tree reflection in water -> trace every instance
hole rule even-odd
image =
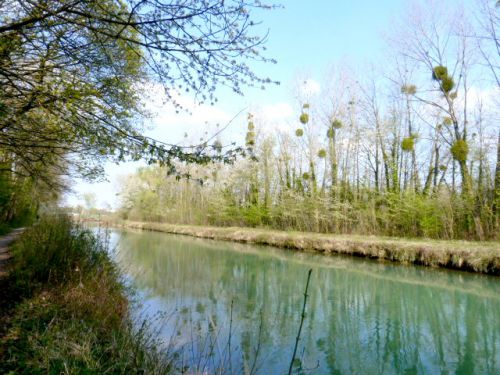
[[[260,373],[286,373],[299,321],[305,278],[308,269],[313,268],[306,318],[299,347],[305,367],[320,365],[313,373],[362,373],[366,374],[417,373],[500,373],[500,279],[495,277],[383,263],[338,256],[329,256],[207,240],[149,232],[112,232],[112,239],[117,245],[117,259],[138,289],[143,306],[139,313],[149,317],[159,311],[165,311],[175,316],[164,325],[161,334],[168,339],[175,337],[175,345],[183,347],[187,365],[196,366],[202,355],[213,351],[206,365],[209,369],[217,363],[228,361],[227,345],[231,312],[233,317],[231,359],[233,370],[251,366],[259,340],[259,327],[262,323],[258,361]]]

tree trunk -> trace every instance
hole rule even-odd
[[[495,172],[494,195],[493,211],[497,221],[500,219],[500,131],[498,135],[497,146],[497,160]]]

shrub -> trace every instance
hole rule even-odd
[[[80,225],[74,224],[66,215],[56,215],[42,217],[39,222],[25,232],[12,248],[13,262],[13,278],[27,287],[39,284],[47,284],[54,285],[79,279],[82,274],[90,274],[106,266],[112,273],[112,264],[108,259],[106,249],[103,244],[88,230],[83,229]]]
[[[248,207],[241,208],[240,214],[244,221],[246,225],[252,227],[256,227],[261,225],[267,222],[267,218],[268,214],[266,208],[256,205],[252,205]]]
[[[109,257],[106,244],[91,232],[74,223],[64,214],[42,218],[38,223],[24,232],[12,249],[12,269],[2,288],[2,292],[25,299],[4,311],[9,317],[1,316],[6,334],[0,342],[0,373],[122,373],[142,373],[165,374],[170,372],[169,361],[157,348],[159,344],[145,326],[136,330],[127,313],[128,302],[118,272]]]

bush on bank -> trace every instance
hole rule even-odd
[[[0,373],[12,374],[16,373],[76,373],[97,374],[108,373],[129,374],[138,373],[161,374],[170,372],[169,361],[157,349],[157,343],[148,333],[146,328],[134,329],[128,311],[126,292],[115,266],[109,257],[106,245],[91,232],[74,223],[64,215],[44,217],[24,233],[11,250],[13,258],[8,278],[2,281],[2,291],[0,337]]]

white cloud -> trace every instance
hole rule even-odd
[[[293,109],[292,105],[287,102],[279,102],[265,105],[252,108],[251,112],[255,115],[255,120],[258,130],[267,134],[271,134],[277,131],[283,131],[290,128],[290,123],[297,114],[297,111]]]
[[[500,93],[500,89],[495,86],[490,86],[492,87],[485,88],[471,87],[468,92],[468,100],[474,109],[481,103],[483,107],[483,109],[489,112],[498,112],[499,104],[498,100]]]
[[[181,109],[175,108],[171,102],[163,103],[161,98],[163,98],[162,89],[156,86],[152,90],[150,94],[150,99],[146,106],[153,113],[153,117],[150,122],[152,128],[147,133],[147,135],[164,142],[171,143],[177,143],[182,141],[185,133],[192,137],[198,138],[208,131],[208,136],[216,131],[216,125],[218,124],[222,127],[231,120],[233,116],[226,112],[216,105],[201,104],[192,98],[178,93],[172,93],[173,99],[182,107]]]
[[[281,121],[285,118],[289,118],[293,116],[294,112],[295,112],[290,103],[286,102],[281,102],[273,104],[262,106],[261,113],[262,117],[267,121]]]
[[[121,176],[127,175],[133,173],[138,167],[146,165],[144,162],[126,162],[118,165],[107,161],[105,168],[106,177],[107,181],[97,182],[89,182],[78,179],[76,179],[71,191],[67,192],[63,198],[63,201],[65,205],[75,206],[84,204],[83,197],[84,193],[94,193],[97,200],[97,208],[118,208],[119,202],[119,198],[117,195],[121,188],[119,185]]]
[[[305,80],[301,86],[301,94],[307,97],[309,97],[315,95],[319,93],[321,89],[321,85],[315,80],[311,78]]]

